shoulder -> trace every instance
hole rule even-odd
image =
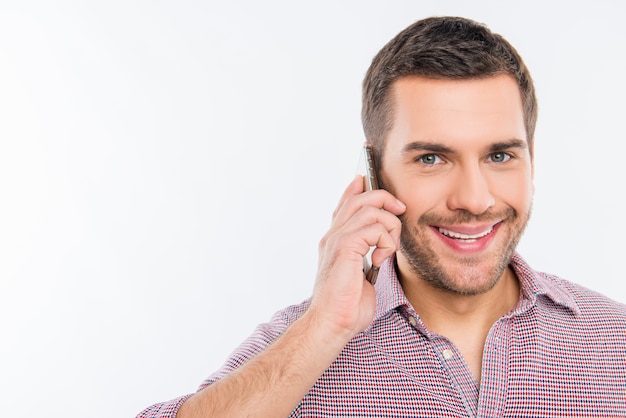
[[[310,304],[310,299],[306,299],[300,303],[288,306],[280,310],[274,314],[272,318],[271,323],[278,323],[283,324],[286,328],[298,319],[305,313],[308,308]]]
[[[617,301],[601,293],[555,275],[546,273],[537,273],[538,277],[545,282],[547,287],[563,295],[573,302],[576,313],[577,322],[587,323],[593,326],[608,326],[615,327],[626,330],[626,304]]]
[[[535,270],[518,254],[514,254],[511,261],[511,265],[520,281],[523,294],[531,304],[537,303],[539,307],[553,315],[558,316],[560,311],[564,315],[572,314],[580,320],[608,320],[626,327],[626,305],[596,291],[556,275]]]
[[[202,389],[227,375],[257,355],[264,350],[274,341],[294,322],[305,312],[309,304],[308,300],[299,304],[289,306],[276,312],[269,321],[257,325],[252,334],[239,345],[230,355],[220,369],[216,371],[211,375],[200,385],[199,389]]]
[[[253,333],[243,345],[251,343],[260,347],[264,347],[270,343],[279,336],[294,322],[303,315],[309,305],[309,301],[308,299],[298,304],[288,306],[274,313],[269,321],[260,323],[256,327]]]

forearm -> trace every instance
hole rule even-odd
[[[363,278],[363,259],[372,245],[377,247],[372,256],[372,261],[377,265],[398,250],[402,223],[397,217],[407,208],[387,191],[379,190],[363,193],[363,179],[358,175],[346,189],[333,216],[331,228],[320,242],[320,262],[314,290],[308,310],[266,349],[226,376],[205,388],[187,400],[179,410],[177,418],[224,417],[287,417],[297,406],[319,377],[337,357],[347,342],[371,323],[376,307],[375,288]]]
[[[229,375],[205,388],[187,400],[179,410],[177,418],[221,417],[287,417],[311,388],[317,379],[338,355],[349,338],[348,336],[341,337],[318,326],[314,314],[308,312],[294,323],[268,348]]]

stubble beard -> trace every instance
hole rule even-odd
[[[505,271],[527,225],[531,212],[530,208],[526,213],[520,214],[511,207],[498,214],[488,213],[476,216],[466,212],[460,212],[453,218],[444,218],[428,213],[421,216],[417,223],[401,215],[402,225],[400,244],[400,250],[406,259],[412,272],[433,287],[451,293],[461,295],[477,295],[487,292],[495,286]],[[454,277],[444,264],[441,255],[427,245],[433,238],[426,239],[425,234],[429,234],[430,225],[445,225],[487,222],[494,220],[503,220],[504,224],[510,225],[510,236],[507,242],[500,244],[495,253],[497,257],[487,271],[478,268],[479,256],[473,257],[465,257],[460,261],[464,277]],[[500,229],[497,233],[504,232]]]

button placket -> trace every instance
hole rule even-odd
[[[453,384],[459,392],[459,396],[463,401],[467,412],[469,416],[476,416],[479,394],[476,382],[468,366],[463,357],[451,341],[441,335],[433,340],[433,348],[436,352],[443,367],[446,371]]]
[[[504,407],[502,400],[506,398],[508,383],[508,350],[509,334],[511,331],[512,321],[508,318],[502,318],[496,322],[488,334],[484,349],[481,387],[478,412],[479,410],[479,415],[488,416],[502,416]]]

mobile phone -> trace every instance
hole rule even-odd
[[[371,144],[366,142],[363,146],[362,154],[363,168],[363,174],[364,191],[375,190],[379,188],[373,150]],[[371,256],[375,248],[372,246],[364,258],[363,265],[363,269],[366,279],[373,285],[376,283],[379,267],[372,265]]]

